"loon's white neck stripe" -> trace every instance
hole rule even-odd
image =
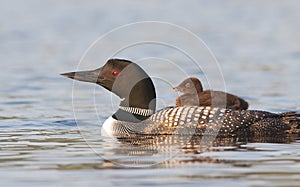
[[[149,109],[145,109],[133,107],[129,107],[119,106],[119,109],[123,110],[130,113],[139,115],[144,116],[149,116],[153,114],[154,113],[153,110]]]

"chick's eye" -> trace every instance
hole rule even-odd
[[[112,75],[113,74],[115,76],[116,76],[120,73],[117,71],[113,71]]]

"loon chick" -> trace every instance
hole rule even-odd
[[[220,91],[216,91],[208,90],[203,91],[203,88],[201,83],[200,80],[194,77],[191,77],[186,79],[182,82],[176,87],[173,88],[174,91],[178,91],[184,94],[180,96],[176,99],[175,106],[179,107],[182,106],[211,106],[231,109],[234,110],[247,110],[248,108],[248,103],[243,99],[239,97],[232,94]]]
[[[208,106],[194,106],[178,107],[163,109],[155,113],[156,103],[156,94],[154,85],[151,79],[145,71],[136,64],[130,61],[121,59],[109,59],[104,66],[95,70],[74,72],[60,74],[69,78],[81,81],[95,83],[101,86],[120,97],[121,100],[119,108],[113,115],[106,120],[102,126],[101,132],[105,135],[112,136],[130,136],[140,134],[144,135],[181,134],[192,134],[203,135],[211,132],[226,136],[233,136],[236,134],[244,133],[256,135],[267,135],[271,136],[284,133],[287,131],[294,132],[298,130],[300,126],[299,114],[293,112],[278,114],[263,111],[247,110],[233,110]]]

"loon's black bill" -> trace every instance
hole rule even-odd
[[[70,72],[68,73],[61,73],[60,75],[73,79],[74,79],[75,75],[75,72]]]
[[[102,78],[100,77],[99,76],[99,75],[101,71],[102,68],[99,68],[99,69],[88,71],[71,72],[65,73],[60,74],[60,75],[76,80],[86,82],[97,83],[99,78],[100,79]]]

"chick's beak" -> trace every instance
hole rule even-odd
[[[175,92],[179,92],[179,91],[178,87],[174,87],[173,90]]]

